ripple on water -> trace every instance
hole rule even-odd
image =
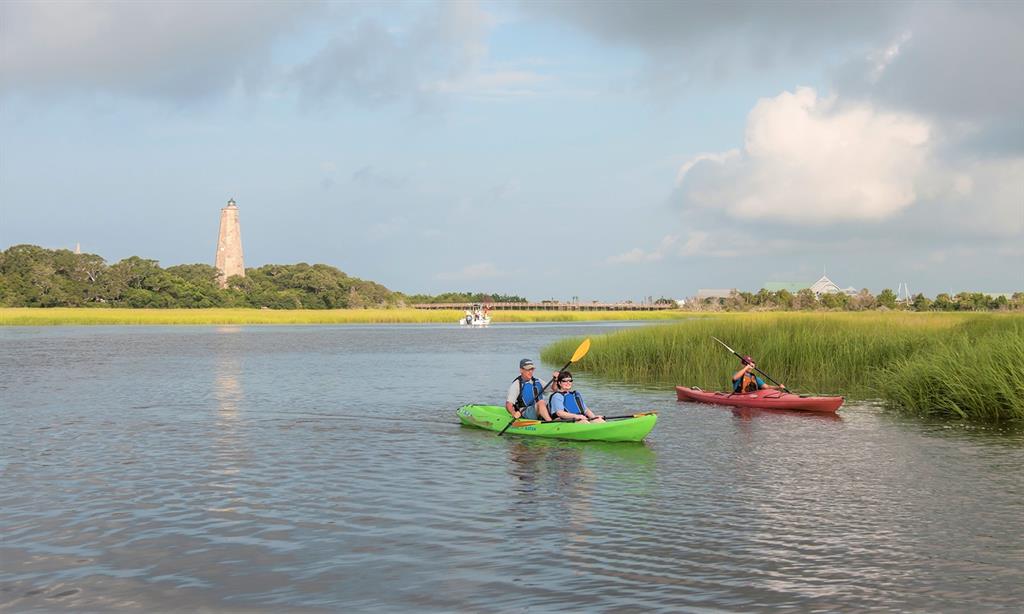
[[[498,401],[519,360],[556,338],[609,330],[587,326],[500,327],[481,331],[405,325],[401,327],[243,327],[228,334],[206,328],[60,329],[19,336],[0,329],[0,372],[5,373],[5,428],[0,430],[0,530],[0,608],[45,610],[170,609],[484,610],[629,609],[712,611],[900,609],[918,611],[1009,608],[1024,600],[1022,441],[1019,435],[966,432],[888,418],[872,406],[847,406],[836,420],[677,403],[671,390],[644,390],[592,381],[580,370],[576,384],[599,406],[659,410],[659,423],[647,442],[639,445],[531,441],[458,426],[452,410],[464,401]]]

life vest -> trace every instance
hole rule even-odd
[[[751,373],[747,372],[741,378],[734,383],[734,391],[740,393],[744,393],[756,391],[760,388],[757,377]]]
[[[515,410],[521,410],[534,404],[542,396],[543,388],[538,379],[534,378],[529,379],[532,386],[527,387],[525,382],[521,376],[517,376],[514,381],[518,381],[520,389],[515,405]]]
[[[556,392],[550,395],[548,403],[549,408],[552,406],[552,402],[555,395],[562,395],[564,398],[563,402],[564,410],[565,411],[572,414],[583,414],[583,410],[584,404],[578,392],[574,390],[568,393]],[[552,410],[552,416],[554,419],[554,413]]]

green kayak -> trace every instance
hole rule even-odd
[[[517,435],[583,441],[639,442],[654,428],[658,416],[652,412],[606,421],[602,423],[544,422],[529,420],[518,421],[522,426],[513,425],[506,430],[505,435]],[[493,431],[501,431],[509,422],[511,417],[504,407],[488,405],[466,405],[455,410],[462,424]]]

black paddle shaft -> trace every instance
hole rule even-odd
[[[771,382],[781,388],[786,392],[790,393],[792,392],[775,380],[769,375],[755,365],[753,368]],[[747,360],[740,354],[716,337],[711,337],[714,339],[739,358],[743,364],[749,364]]]

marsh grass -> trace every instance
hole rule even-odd
[[[455,325],[465,312],[456,310],[376,309],[318,310],[219,309],[132,309],[110,308],[0,308],[0,326],[93,325],[171,325],[330,324],[413,323],[449,323]],[[492,322],[564,322],[618,320],[662,320],[683,317],[685,312],[632,312],[616,311],[594,312],[520,311],[491,311]]]
[[[961,419],[997,423],[1024,420],[1024,323],[1018,320],[1009,322],[1005,329],[980,335],[970,334],[971,322],[965,327],[967,334],[957,335],[933,350],[898,359],[878,370],[875,379],[882,398],[894,409],[929,417]]]
[[[740,366],[739,360],[711,339],[717,336],[741,354],[753,355],[761,369],[795,392],[844,395],[854,398],[883,398],[893,408],[922,415],[941,414],[980,420],[1024,419],[1024,407],[1019,390],[1024,377],[1008,358],[1016,350],[1018,364],[1021,360],[1020,347],[1024,340],[1024,316],[989,314],[846,313],[777,313],[733,314],[619,332],[594,338],[590,352],[576,369],[632,383],[648,385],[696,385],[706,389],[727,389],[732,375]],[[542,350],[543,360],[557,365],[579,344],[579,339],[565,339]],[[923,374],[943,379],[944,385],[929,384],[930,395],[919,389]],[[943,409],[953,403],[960,411]],[[951,399],[939,405],[937,398]]]

